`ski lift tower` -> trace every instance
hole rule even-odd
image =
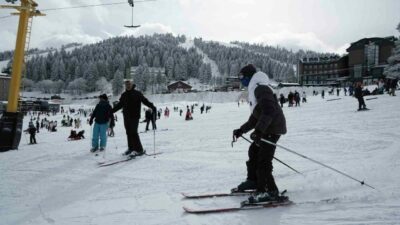
[[[18,31],[16,41],[16,45],[13,58],[12,72],[9,90],[8,102],[6,111],[0,119],[0,152],[6,151],[18,148],[21,137],[22,130],[23,114],[18,111],[18,106],[21,78],[24,68],[26,46],[29,46],[29,42],[31,29],[32,16],[45,16],[36,9],[38,5],[34,0],[20,0],[21,4],[20,6],[8,5],[0,5],[0,8],[15,9],[19,12],[10,13],[13,15],[19,15],[19,20]],[[18,0],[7,0],[5,1],[13,4]]]

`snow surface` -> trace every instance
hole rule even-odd
[[[236,102],[214,103],[209,114],[199,114],[199,107],[195,108],[194,121],[186,121],[172,110],[173,106],[186,107],[187,102],[157,103],[158,108],[168,106],[171,110],[171,117],[158,120],[158,129],[169,129],[155,133],[155,151],[164,153],[155,157],[145,157],[109,167],[99,168],[95,157],[89,153],[91,130],[82,117],[87,139],[76,141],[66,141],[70,128],[59,127],[59,131],[53,134],[42,129],[37,136],[38,145],[27,145],[28,135],[22,136],[19,150],[0,153],[0,225],[55,224],[66,225],[181,224],[310,224],[314,225],[327,224],[400,224],[400,179],[399,96],[380,95],[375,99],[365,101],[370,111],[356,112],[357,102],[353,97],[341,96],[341,100],[327,101],[338,97],[329,95],[325,98],[309,96],[308,102],[297,108],[283,108],[287,119],[288,133],[280,138],[279,144],[340,170],[378,189],[374,190],[312,162],[279,148],[276,152],[276,157],[303,173],[299,175],[274,160],[274,175],[279,188],[288,190],[287,194],[296,204],[286,207],[204,215],[191,215],[183,212],[182,206],[197,208],[225,206],[235,206],[246,197],[215,198],[198,200],[184,200],[180,193],[227,192],[245,179],[248,142],[240,140],[231,147],[232,131],[248,119],[249,108],[245,103],[238,107]],[[108,139],[106,159],[116,159],[127,148],[121,113],[116,124],[116,136]],[[150,153],[154,151],[153,132],[140,134],[143,145]],[[49,119],[57,119],[60,125],[61,114]],[[139,131],[144,131],[144,124],[140,123]],[[29,119],[25,116],[24,129]]]

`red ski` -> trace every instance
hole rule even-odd
[[[197,214],[220,213],[225,212],[230,212],[244,210],[249,210],[267,208],[273,208],[283,206],[288,206],[295,203],[291,202],[293,201],[286,200],[288,201],[278,202],[268,202],[253,204],[242,202],[241,206],[237,207],[218,208],[204,209],[194,209],[187,207],[183,207],[186,213]]]

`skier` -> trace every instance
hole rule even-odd
[[[112,116],[112,108],[108,101],[108,98],[106,94],[103,94],[99,96],[100,101],[99,102],[96,106],[91,116],[89,123],[91,126],[93,123],[93,119],[95,119],[95,123],[93,128],[92,143],[92,147],[90,151],[92,152],[96,152],[97,150],[104,151],[104,150],[106,146],[107,138],[107,133],[108,125]],[[100,150],[99,147],[99,138],[100,140]]]
[[[299,91],[298,93],[296,89],[294,95],[295,104],[296,108],[298,106],[300,106],[300,96]]]
[[[185,115],[185,120],[193,120],[192,114],[189,108],[187,108],[186,117]]]
[[[283,94],[281,92],[280,96],[280,100],[279,98],[281,108],[282,108],[284,103],[285,103],[285,98]]]
[[[155,130],[156,130],[156,124],[154,119],[155,117],[155,111],[154,113],[151,109],[147,109],[145,113],[146,129],[147,132],[149,129],[149,125],[151,121],[152,125],[152,129]]]
[[[129,155],[132,153],[139,155],[144,153],[143,149],[138,132],[138,128],[141,111],[141,105],[142,103],[153,110],[154,112],[157,110],[155,106],[146,98],[145,98],[141,92],[134,89],[135,85],[129,80],[125,80],[125,92],[121,96],[118,103],[114,106],[113,111],[114,113],[122,108],[123,110],[124,124],[127,136],[128,144],[128,148],[123,155]]]
[[[256,72],[256,69],[251,63],[240,70],[239,78],[243,86],[248,86],[250,109],[251,107],[251,114],[247,122],[243,124],[240,128],[233,131],[234,138],[240,138],[242,134],[254,129],[250,137],[254,141],[249,148],[249,159],[246,163],[247,167],[247,179],[237,187],[238,192],[253,189],[257,190],[249,199],[250,203],[276,200],[280,197],[278,188],[274,180],[272,173],[273,168],[272,163],[276,147],[260,140],[262,138],[274,143],[277,143],[281,135],[286,133],[286,121],[282,110],[278,103],[277,99],[269,85],[269,78],[264,72]]]
[[[288,100],[289,104],[288,102],[288,107],[292,107],[293,106],[294,96],[293,92],[291,90],[288,95]]]
[[[356,87],[354,91],[354,97],[356,97],[359,103],[359,106],[358,111],[363,110],[367,110],[365,102],[363,97],[362,88],[362,82],[357,82],[356,85]]]
[[[307,101],[306,97],[307,97],[306,93],[307,92],[303,91],[302,98],[302,103],[306,103]]]
[[[33,123],[34,122],[29,122],[29,126],[27,130],[30,135],[30,144],[37,144],[35,136],[37,131]]]

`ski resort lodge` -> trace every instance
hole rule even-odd
[[[390,56],[395,46],[396,37],[390,36],[392,37],[378,38],[365,38],[352,43],[346,50],[349,54],[342,56],[335,55],[324,57],[311,57],[301,59],[298,64],[298,73],[301,85],[323,85],[330,86],[345,85],[356,80],[361,80],[367,83],[370,83],[384,77],[383,71],[387,64],[387,60]]]

